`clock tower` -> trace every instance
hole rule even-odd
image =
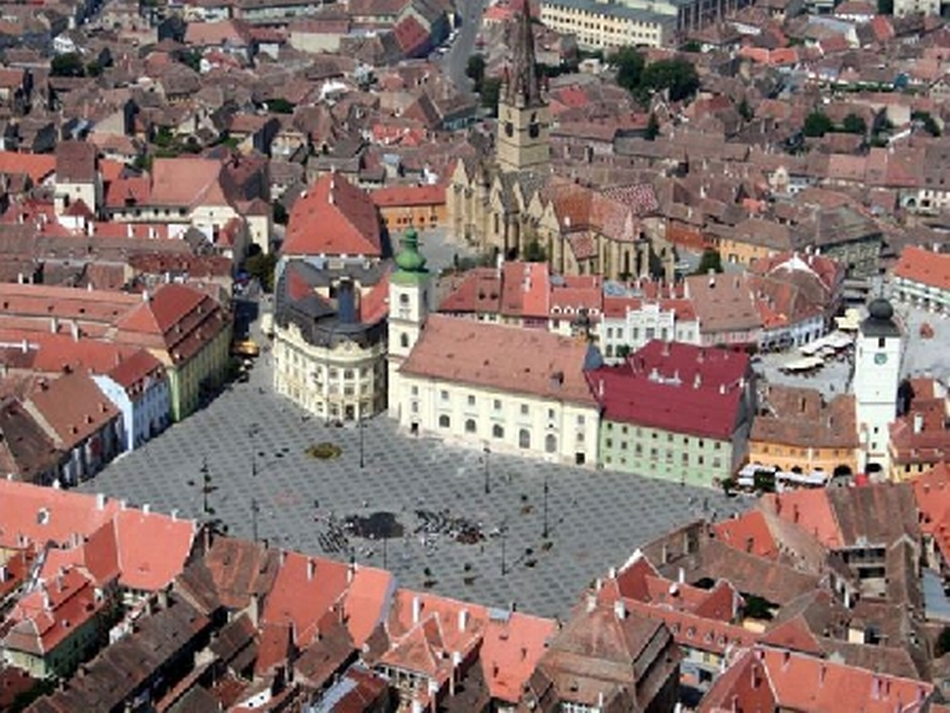
[[[550,115],[548,106],[542,97],[540,81],[534,47],[534,33],[529,0],[524,0],[522,12],[515,20],[510,39],[512,59],[504,77],[498,106],[497,161],[502,172],[539,171],[546,170],[550,162],[550,145],[549,141]]]
[[[876,298],[869,305],[869,316],[860,324],[855,353],[855,367],[853,383],[856,408],[856,424],[860,446],[859,467],[864,473],[886,475],[889,469],[889,426],[896,419],[902,350],[902,334],[894,318],[893,306],[885,298]]]

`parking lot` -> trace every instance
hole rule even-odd
[[[492,455],[486,465],[482,452],[443,445],[439,441],[400,435],[385,416],[365,423],[362,434],[364,467],[360,467],[360,430],[355,427],[333,427],[314,419],[271,393],[268,355],[260,358],[247,383],[235,384],[209,406],[135,452],[123,456],[80,489],[105,494],[164,512],[178,511],[182,516],[220,519],[232,535],[267,540],[271,545],[389,568],[404,586],[430,590],[499,607],[516,601],[520,609],[543,615],[565,615],[587,585],[611,566],[623,562],[637,546],[686,521],[704,515],[724,517],[743,507],[743,501],[712,492],[613,472],[589,470]],[[320,461],[305,454],[308,447],[326,441],[342,449],[338,458]],[[366,532],[392,535],[385,540],[356,536]],[[205,470],[209,512],[203,513]]]

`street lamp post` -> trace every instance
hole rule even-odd
[[[252,528],[253,540],[256,544],[259,540],[258,523],[259,505],[256,498],[252,498],[251,504],[252,522]]]
[[[211,478],[206,456],[204,456],[202,466],[200,470],[202,474],[202,510],[205,515],[209,514],[210,509],[209,504],[208,497],[211,491]]]
[[[365,466],[364,447],[364,435],[362,409],[360,412],[358,421],[359,439],[359,466],[362,470]]]
[[[505,577],[507,573],[506,558],[506,550],[507,528],[508,527],[504,526],[501,529],[501,575]]]
[[[484,490],[485,494],[491,494],[490,465],[490,448],[486,445],[483,450],[484,454]]]
[[[548,475],[546,473],[543,488],[543,526],[542,537],[546,540],[549,536],[548,502],[549,488]]]

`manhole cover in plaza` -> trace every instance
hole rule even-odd
[[[348,534],[356,537],[368,539],[390,539],[403,537],[404,527],[398,521],[394,513],[388,512],[376,512],[366,516],[351,515],[345,518],[344,527]]]

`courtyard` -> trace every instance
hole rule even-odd
[[[337,427],[312,418],[271,393],[269,355],[261,356],[247,383],[235,383],[207,407],[138,450],[123,456],[79,488],[189,518],[217,520],[231,535],[267,541],[272,546],[390,569],[402,585],[499,607],[516,606],[538,615],[563,617],[595,578],[625,561],[636,548],[672,528],[701,516],[724,518],[745,507],[741,499],[728,499],[719,492],[607,471],[591,470],[493,454],[442,444],[438,440],[403,435],[383,416],[358,426]],[[324,442],[336,445],[324,460],[307,451]]]

